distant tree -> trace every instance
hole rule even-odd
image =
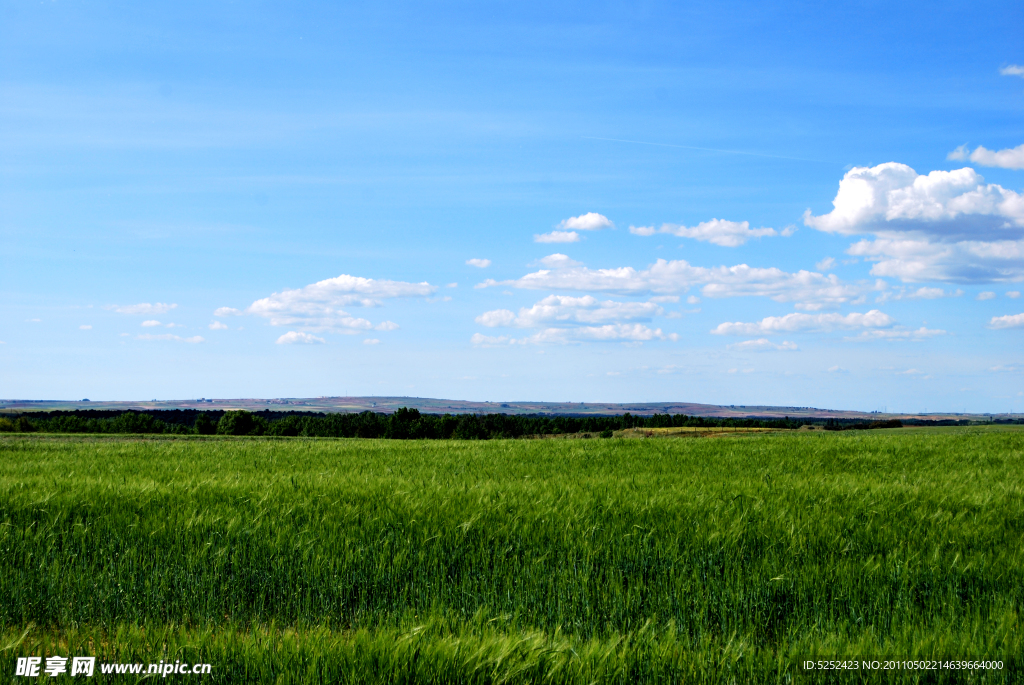
[[[0,417],[0,432],[13,432],[15,429],[15,422],[7,418]]]
[[[217,424],[216,433],[223,435],[257,435],[262,433],[260,422],[250,412],[243,410],[225,412]]]
[[[199,413],[196,417],[194,426],[194,430],[197,434],[204,435],[211,435],[216,433],[218,427],[216,423],[210,419],[208,415],[204,413]]]
[[[35,428],[31,421],[27,417],[23,416],[19,416],[15,424],[15,428],[17,432],[34,432]]]

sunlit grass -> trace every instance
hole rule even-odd
[[[885,432],[825,433],[650,440],[452,441],[113,439],[10,437],[0,439],[0,645],[7,674],[16,655],[48,653],[54,643],[125,660],[157,661],[167,649],[216,664],[211,681],[238,681],[238,669],[250,669],[251,680],[297,682],[725,682],[787,682],[799,658],[822,655],[1017,659],[1024,646],[1019,618],[1024,581],[1024,433],[960,430],[946,434]]]

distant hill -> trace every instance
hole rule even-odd
[[[629,403],[518,402],[486,402],[410,397],[318,397],[314,398],[240,399],[207,399],[152,401],[116,401],[0,400],[0,412],[5,414],[39,411],[116,410],[231,409],[318,412],[328,413],[371,411],[390,414],[401,407],[416,408],[422,413],[441,414],[485,413],[567,415],[619,415],[627,412],[639,415],[647,415],[668,413],[710,417],[817,418],[890,418],[955,419],[1023,418],[1023,414],[884,413],[788,406],[715,405],[681,402]]]

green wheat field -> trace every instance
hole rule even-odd
[[[17,657],[63,654],[117,661],[210,662],[210,675],[169,675],[173,682],[374,683],[557,683],[1024,682],[1024,431],[959,428],[947,430],[812,431],[710,438],[448,441],[7,435],[0,442],[0,681],[29,682],[14,675]],[[798,665],[807,659],[1000,659],[1000,670],[808,673]],[[97,674],[86,682],[134,682],[139,676]]]

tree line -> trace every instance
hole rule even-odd
[[[776,428],[797,429],[807,420],[751,418],[723,418],[662,414],[641,416],[628,413],[614,416],[562,416],[487,414],[421,414],[417,409],[401,408],[391,414],[370,412],[344,413],[218,411],[208,412],[172,410],[148,412],[126,411],[42,412],[31,417],[0,418],[0,431],[58,433],[218,435],[345,437],[400,439],[498,439],[553,434],[598,434],[609,438],[613,431],[629,428],[692,427]]]

